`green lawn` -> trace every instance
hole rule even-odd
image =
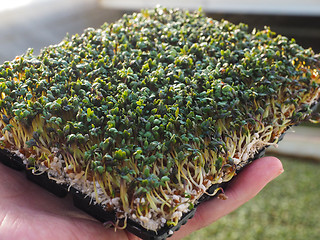
[[[281,240],[316,240],[320,239],[320,163],[305,162],[289,159],[282,159],[285,171],[282,175],[272,182],[256,197],[234,212],[206,228],[194,233],[184,240],[204,240],[208,239],[219,240],[236,240],[240,239],[251,240],[268,240],[272,239]]]

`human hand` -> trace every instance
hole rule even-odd
[[[44,239],[49,240],[54,239],[65,240],[69,239],[88,240],[86,239],[103,240],[107,239],[118,240],[134,240],[138,238],[128,232],[121,230],[106,229],[102,224],[73,206],[71,199],[60,199],[34,184],[32,184],[24,177],[22,172],[15,171],[0,164],[0,239],[5,240],[37,240]],[[279,160],[273,157],[264,157],[264,158],[256,160],[241,171],[235,179],[233,179],[225,193],[228,197],[227,201],[216,198],[203,203],[198,207],[194,217],[178,231],[174,233],[171,239],[174,240],[180,239],[195,231],[208,225],[234,210],[252,198],[269,182],[283,172],[282,164]]]

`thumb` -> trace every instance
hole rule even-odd
[[[283,172],[283,167],[279,159],[272,157],[264,157],[256,160],[243,169],[230,183],[225,193],[228,198],[225,200],[215,198],[211,200],[200,204],[193,218],[177,232],[173,235],[173,239],[179,239],[191,233],[212,223],[222,217],[233,211],[259,193],[265,186],[268,183],[278,176]]]

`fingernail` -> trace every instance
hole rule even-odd
[[[281,165],[281,169],[280,167],[273,179],[277,178],[279,176],[284,172],[284,168],[282,167],[282,163]]]

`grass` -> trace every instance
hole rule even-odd
[[[285,171],[281,176],[266,186],[264,190],[253,199],[234,212],[205,228],[194,233],[184,240],[204,240],[208,239],[221,240],[236,240],[240,239],[253,240],[267,240],[271,239],[286,240],[318,240],[320,235],[320,206],[319,202],[320,198],[320,164],[316,163],[299,161],[291,159],[282,159]]]

